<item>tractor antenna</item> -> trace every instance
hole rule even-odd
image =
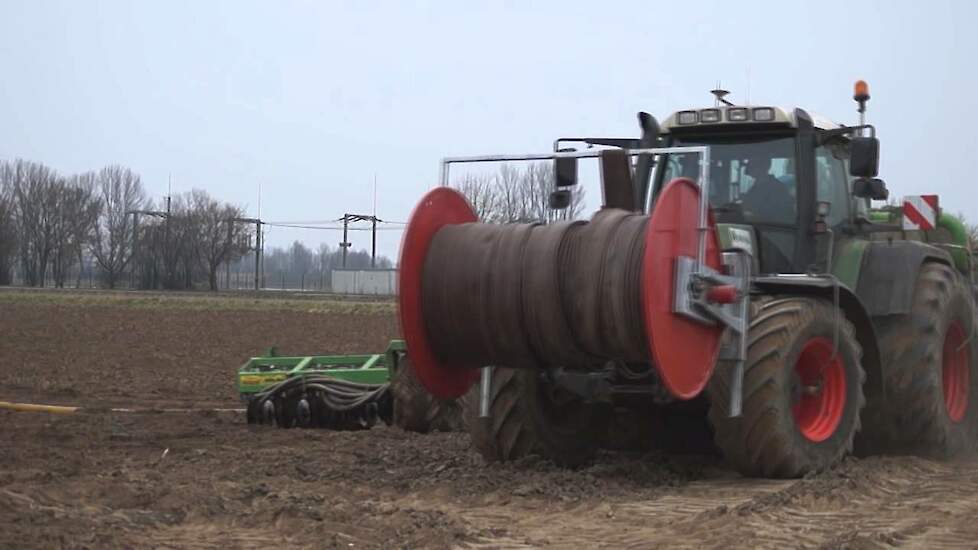
[[[714,95],[716,99],[715,104],[718,108],[722,104],[728,106],[733,106],[734,104],[726,99],[725,98],[730,92],[720,87],[720,83],[718,80],[716,89],[711,90],[710,93]]]

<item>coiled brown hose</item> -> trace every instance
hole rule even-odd
[[[489,364],[519,368],[542,368],[552,366],[584,369],[600,367],[609,360],[646,361],[649,357],[649,344],[641,307],[641,281],[647,216],[624,210],[605,208],[596,213],[590,221],[561,222],[548,225],[466,223],[442,227],[434,237],[424,263],[422,295],[426,329],[437,357],[449,363],[476,367]]]

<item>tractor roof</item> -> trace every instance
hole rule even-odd
[[[758,106],[747,106],[736,105],[728,106],[710,107],[678,111],[669,116],[661,125],[661,132],[668,133],[675,129],[689,129],[703,127],[715,127],[742,124],[765,124],[778,125],[786,127],[797,127],[796,110],[792,107]],[[808,112],[816,128],[826,130],[836,129],[841,127],[829,119],[816,113]]]

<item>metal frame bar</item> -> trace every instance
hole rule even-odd
[[[705,261],[706,237],[709,229],[708,222],[710,175],[710,152],[708,146],[685,146],[681,147],[623,149],[628,156],[649,155],[658,155],[678,153],[692,153],[699,154],[701,167],[699,184],[700,196],[698,227],[698,241],[695,273],[700,274]],[[441,160],[439,181],[441,186],[448,186],[451,164],[518,161],[551,160],[559,158],[599,158],[604,150],[595,149],[582,151],[556,152],[533,154],[510,154],[446,157]],[[649,212],[651,197],[646,197],[645,211]]]

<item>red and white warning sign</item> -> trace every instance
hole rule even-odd
[[[938,206],[938,195],[921,195],[904,197],[903,202],[903,230],[931,230],[935,228],[939,211]]]

